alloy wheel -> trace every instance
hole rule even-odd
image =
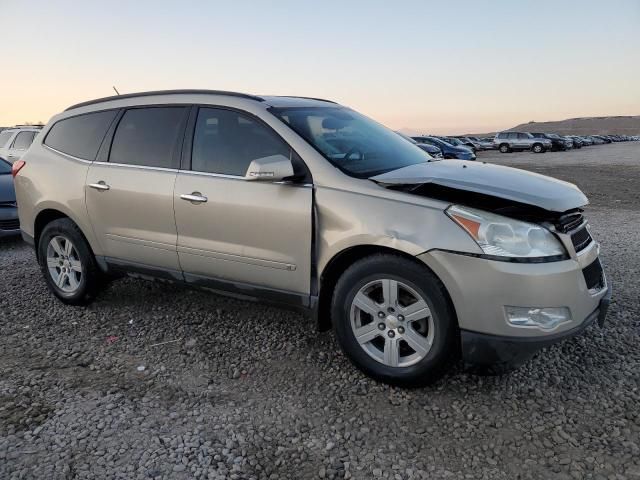
[[[69,239],[63,236],[55,236],[50,241],[47,247],[47,251],[46,258],[48,271],[55,285],[61,290],[66,293],[73,294],[79,287],[81,282],[83,269],[81,260],[75,247]]]
[[[424,358],[431,349],[434,338],[434,323],[431,312],[425,299],[414,289],[402,282],[387,278],[370,281],[360,289],[354,297],[350,310],[350,324],[357,342],[366,353],[378,362],[391,367],[405,367],[415,364]]]

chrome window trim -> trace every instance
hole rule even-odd
[[[206,172],[196,171],[183,169],[179,169],[177,173],[192,175],[204,176],[234,180],[249,181],[243,176]],[[304,187],[311,187],[314,185],[312,183],[308,183],[300,184],[286,181],[268,182],[262,181],[258,181],[252,180],[251,183],[262,183],[283,184],[299,186]]]
[[[51,147],[43,142],[42,146],[56,153],[73,160],[84,163],[88,163],[89,164],[94,163],[93,161],[80,158],[66,153],[58,150],[52,147]]]
[[[177,173],[180,169],[162,167],[146,166],[142,165],[128,164],[117,163],[109,162],[95,161],[91,163],[101,165],[119,167],[131,168],[143,170],[164,171]]]

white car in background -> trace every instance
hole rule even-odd
[[[20,125],[0,131],[0,158],[12,164],[21,158],[23,154],[27,151],[36,136],[41,130],[42,126],[24,126]]]

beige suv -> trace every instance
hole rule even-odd
[[[295,307],[311,313],[322,331],[332,325],[339,343],[355,365],[373,377],[396,385],[418,385],[434,380],[460,353],[467,364],[500,369],[519,364],[542,346],[580,332],[595,320],[604,321],[610,291],[598,258],[599,250],[579,209],[588,199],[572,184],[506,167],[460,161],[438,161],[396,133],[352,110],[329,101],[294,97],[261,97],[227,92],[187,90],[122,95],[78,104],[53,117],[14,170],[23,238],[34,246],[46,282],[53,293],[65,303],[77,305],[90,301],[110,277],[122,274],[181,282],[231,294]]]

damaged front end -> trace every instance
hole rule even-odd
[[[371,180],[386,188],[444,201],[452,205],[460,205],[543,226],[553,232],[569,236],[576,253],[586,248],[592,241],[582,214],[582,207],[589,203],[587,198],[575,185],[545,176],[518,169],[488,164],[471,164],[459,161],[441,161],[414,165],[373,177]]]

